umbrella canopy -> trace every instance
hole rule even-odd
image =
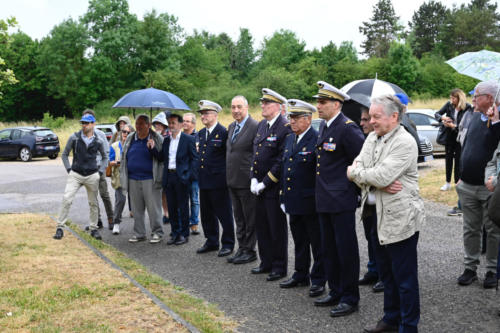
[[[378,96],[388,94],[393,95],[397,93],[403,93],[407,95],[400,87],[392,83],[381,80],[375,79],[367,79],[363,80],[359,80],[351,82],[340,89],[346,93],[355,101],[369,108],[371,104],[370,99]]]
[[[153,88],[148,88],[130,92],[118,100],[113,106],[113,108],[122,108],[145,109],[151,109],[155,108],[160,110],[184,110],[189,111],[190,109],[188,105],[181,99],[172,93]]]
[[[468,52],[460,55],[445,62],[458,72],[482,81],[494,80],[496,81],[500,80],[500,53],[486,50],[475,52]]]

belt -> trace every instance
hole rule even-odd
[[[168,172],[175,173],[176,171],[176,169],[168,169]]]

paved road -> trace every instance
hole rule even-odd
[[[382,313],[383,295],[371,293],[368,287],[361,287],[360,312],[345,318],[329,318],[329,308],[315,308],[307,294],[307,288],[288,290],[279,289],[277,282],[265,282],[265,276],[250,275],[249,271],[254,265],[230,265],[213,253],[198,255],[194,251],[205,241],[201,235],[191,237],[189,243],[180,247],[163,244],[153,245],[148,243],[130,244],[127,240],[132,231],[132,222],[126,210],[121,235],[113,236],[107,229],[102,232],[104,241],[114,246],[145,265],[152,271],[177,285],[184,287],[191,293],[219,306],[228,315],[242,323],[238,331],[245,332],[361,332],[363,327],[378,320]],[[426,201],[427,222],[421,233],[419,247],[419,266],[422,314],[420,328],[421,332],[500,332],[500,318],[496,315],[500,305],[500,296],[493,290],[484,290],[478,282],[468,287],[459,287],[455,282],[462,269],[462,223],[460,218],[444,216],[448,207]],[[60,160],[36,159],[29,163],[6,161],[0,162],[0,212],[42,212],[57,214],[64,190],[66,175]],[[81,226],[87,225],[88,211],[85,192],[82,188],[78,194],[70,213],[70,219]],[[358,236],[360,247],[362,270],[363,274],[367,260],[366,242],[363,238],[362,226],[358,222]],[[293,269],[293,244],[289,241],[289,270]],[[484,267],[480,271],[480,277],[484,276]]]

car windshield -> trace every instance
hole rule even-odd
[[[37,136],[41,136],[56,135],[50,130],[44,129],[42,130],[35,130],[34,132]]]
[[[112,129],[108,127],[96,127],[99,129],[104,132],[111,132],[112,134]]]

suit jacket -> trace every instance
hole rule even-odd
[[[204,128],[198,132],[200,157],[198,173],[199,189],[215,189],[226,188],[226,145],[228,133],[225,127],[218,123],[206,140],[206,136],[207,129]]]
[[[176,154],[176,173],[180,180],[184,184],[189,184],[191,181],[196,180],[197,176],[198,154],[195,147],[195,141],[193,137],[184,133],[180,132],[180,136]],[[164,162],[162,185],[163,187],[167,187],[168,183],[169,150],[171,140],[171,136],[167,136],[163,141],[161,151],[158,151],[156,147],[150,151],[159,160]]]
[[[250,178],[256,178],[258,182],[263,182],[266,186],[262,196],[278,198],[279,194],[279,182],[281,171],[281,164],[285,141],[286,136],[291,132],[289,124],[285,118],[280,115],[269,130],[267,127],[267,120],[263,120],[259,123],[257,133],[253,143],[253,158]]]
[[[361,150],[364,140],[364,136],[358,125],[348,118],[341,112],[327,129],[325,120],[321,123],[316,148],[317,155],[316,180],[316,207],[318,213],[338,213],[356,209],[358,201],[357,188],[355,184],[348,180],[346,173],[348,167]]]
[[[230,124],[228,128],[228,136],[226,146],[226,177],[228,187],[245,189],[250,187],[250,174],[253,152],[253,141],[256,135],[258,126],[258,122],[250,116],[249,116],[245,123],[244,127],[240,131],[236,137],[234,142],[230,142],[236,127],[236,121]]]
[[[315,151],[318,138],[318,133],[312,126],[303,136],[297,145],[295,145],[296,135],[292,133],[288,135],[285,141],[285,150],[283,156],[281,190],[281,202],[285,204],[286,212],[292,215],[301,215],[312,214],[316,213],[315,196],[316,156]]]

